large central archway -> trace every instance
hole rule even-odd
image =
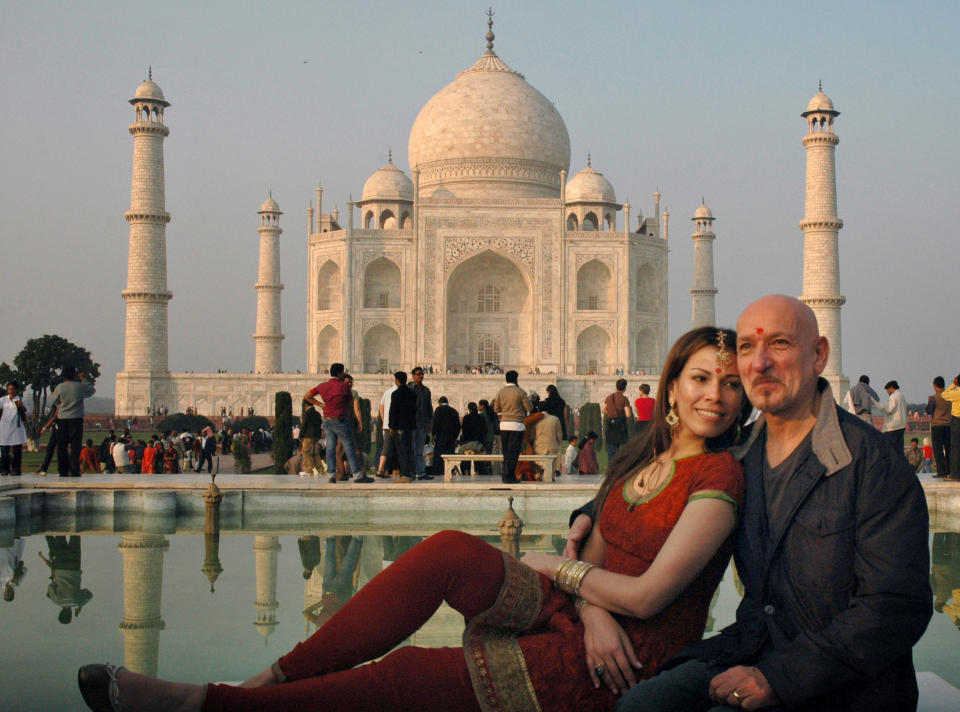
[[[533,365],[532,291],[527,275],[511,260],[488,249],[468,259],[453,269],[446,286],[446,362],[448,368],[461,370],[466,366],[481,365],[478,361],[482,354],[499,354],[501,363],[493,364],[504,368],[526,369]]]

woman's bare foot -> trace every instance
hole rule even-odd
[[[248,688],[257,688],[277,684],[278,681],[276,679],[272,668],[267,668],[267,669],[245,681],[238,686]]]
[[[201,708],[203,686],[164,681],[132,672],[122,668],[117,675],[120,709],[124,712],[199,712]]]

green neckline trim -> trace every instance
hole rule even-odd
[[[662,484],[655,490],[639,499],[635,500],[631,499],[627,494],[627,488],[631,486],[635,476],[627,478],[622,489],[622,495],[624,499],[631,507],[649,502],[663,491],[672,481],[675,474],[677,460],[672,460],[670,472]],[[697,454],[678,459],[686,459],[698,456]]]

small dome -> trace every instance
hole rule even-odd
[[[826,95],[820,89],[816,95],[810,100],[805,111],[801,115],[805,117],[809,114],[816,112],[827,113],[835,115],[840,115],[835,109],[831,99]]]
[[[162,103],[165,107],[170,105],[165,99],[161,89],[150,77],[139,85],[135,93],[135,96],[131,103],[140,100],[148,100]]]
[[[278,203],[273,199],[271,195],[268,199],[264,201],[261,207],[259,212],[274,212],[281,213]]]
[[[588,161],[588,166],[571,178],[567,184],[566,191],[566,203],[576,202],[616,203],[616,198],[613,186],[602,174],[591,167]]]
[[[361,201],[377,199],[384,199],[408,201],[413,201],[414,189],[412,180],[391,162],[373,173],[364,184]]]
[[[711,211],[706,205],[702,203],[696,210],[693,218],[694,220],[701,219],[708,219],[713,220],[714,218]]]

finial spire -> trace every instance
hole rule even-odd
[[[388,164],[392,164],[392,147],[388,147]]]
[[[272,199],[272,188],[270,188],[268,192],[270,198]]]
[[[818,80],[818,92],[821,93],[822,93],[822,79],[820,80]]]
[[[588,150],[587,162],[587,166],[589,167],[592,167],[592,163],[591,154]]]
[[[487,15],[488,17],[487,26],[488,24],[488,30],[485,37],[487,41],[487,50],[493,52],[493,43],[495,36],[492,30],[494,12],[491,7],[488,7]]]
[[[701,200],[701,204],[704,205],[705,205],[705,196],[702,196]]]
[[[152,81],[152,65],[148,67],[148,79]]]

